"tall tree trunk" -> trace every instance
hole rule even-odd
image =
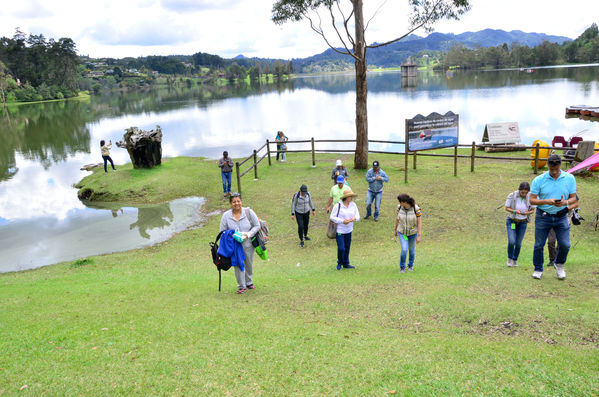
[[[352,0],[354,8],[355,22],[355,39],[354,54],[357,58],[355,62],[356,84],[356,144],[354,166],[357,169],[366,169],[368,166],[368,131],[367,108],[367,81],[366,46],[364,34],[363,0]]]

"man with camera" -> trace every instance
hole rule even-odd
[[[558,246],[555,262],[557,278],[561,280],[566,279],[566,273],[564,267],[570,247],[570,226],[568,220],[568,206],[572,205],[577,202],[576,197],[576,182],[575,177],[561,170],[561,159],[559,155],[553,154],[548,157],[548,171],[537,177],[533,180],[531,187],[530,203],[537,206],[535,221],[535,241],[533,255],[534,270],[532,277],[540,280],[543,270],[543,251],[549,233],[552,228],[555,232]]]

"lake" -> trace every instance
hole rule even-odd
[[[101,162],[99,140],[121,141],[125,129],[132,126],[149,130],[160,124],[163,132],[163,156],[202,156],[216,159],[226,149],[234,157],[245,157],[282,129],[290,139],[355,139],[355,95],[353,74],[330,75],[298,78],[278,84],[232,87],[157,88],[134,92],[101,94],[86,101],[70,101],[16,106],[9,109],[9,118],[0,113],[0,250],[5,258],[0,261],[0,272],[31,268],[90,255],[132,248],[163,240],[173,233],[198,222],[199,202],[192,199],[192,210],[170,220],[168,224],[150,223],[145,232],[161,235],[155,240],[142,238],[121,248],[107,230],[118,230],[123,239],[140,234],[138,228],[127,229],[136,220],[141,210],[127,206],[115,217],[112,209],[93,209],[81,202],[73,185],[89,173],[79,169],[85,164]],[[405,120],[419,114],[454,112],[460,116],[459,143],[480,142],[486,123],[518,121],[523,144],[531,144],[536,138],[551,142],[553,135],[579,135],[586,139],[599,141],[599,123],[584,120],[564,118],[566,106],[582,104],[599,107],[599,65],[576,67],[541,68],[529,73],[517,70],[440,73],[420,72],[416,86],[402,88],[400,74],[396,72],[370,73],[368,77],[368,102],[369,138],[375,140],[404,140]],[[93,229],[103,237],[92,242],[77,241],[79,245],[100,246],[101,250],[78,251],[76,255],[64,255],[64,249],[38,249],[40,245],[53,243],[56,247],[69,247],[80,234],[72,232],[92,219],[95,223],[85,236],[91,237]],[[117,165],[129,162],[128,152],[114,146],[111,155]],[[396,150],[392,145],[378,144],[372,148]],[[220,185],[220,176],[215,164],[215,184]],[[39,241],[44,236],[51,240]]]

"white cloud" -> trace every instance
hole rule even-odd
[[[0,18],[0,36],[13,36],[16,26],[26,33],[41,34],[49,38],[69,37],[74,40],[80,53],[97,57],[102,56],[122,57],[151,55],[190,54],[200,51],[231,57],[239,54],[286,59],[310,56],[328,49],[322,39],[311,30],[307,21],[291,22],[278,26],[271,21],[273,0],[145,0],[77,2],[70,0],[56,0],[50,3],[33,0],[23,0],[5,3]],[[459,21],[441,21],[436,26],[436,31],[458,33],[489,28],[544,33],[575,38],[596,20],[595,13],[579,11],[593,9],[596,1],[580,0],[575,7],[565,7],[562,1],[548,0],[541,3],[510,0],[495,2],[484,0],[471,0],[472,10]],[[384,4],[369,26],[366,37],[368,42],[382,42],[407,32],[408,0],[386,1],[378,0],[365,2],[364,13],[366,21],[372,17],[379,6]],[[425,35],[425,31],[416,31],[420,35]]]

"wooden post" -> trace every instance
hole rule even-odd
[[[239,162],[236,162],[236,171],[237,179],[238,193],[242,194],[241,193],[241,187],[239,167]]]
[[[457,176],[457,171],[458,151],[458,147],[457,144],[454,148],[454,176]]]
[[[471,159],[471,172],[474,172],[475,162],[475,143],[473,140],[472,144]]]
[[[413,169],[416,170],[417,166],[417,152],[414,152],[413,155]]]
[[[266,145],[268,157],[268,163],[270,167],[272,165],[271,160],[271,155],[269,141],[267,138],[266,143]]]
[[[253,150],[254,168],[254,174],[255,178],[253,179],[257,180],[258,178],[258,169],[257,158],[257,154],[256,150]]]
[[[535,175],[538,174],[538,167],[539,157],[540,145],[537,141],[536,148],[536,150],[534,162],[534,173]]]
[[[312,137],[311,140],[312,159],[312,167],[316,167],[315,162],[315,146],[314,137]]]
[[[408,121],[406,118],[405,123],[405,131],[404,152],[405,162],[404,166],[405,170],[404,183],[407,184],[408,182],[408,158],[409,140],[408,125]]]

